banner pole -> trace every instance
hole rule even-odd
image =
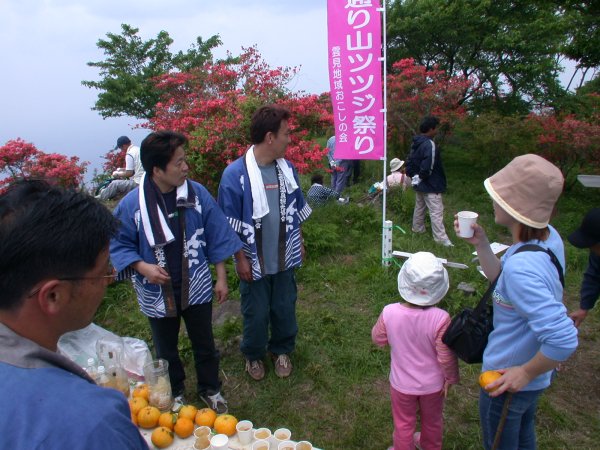
[[[386,242],[385,232],[386,226],[387,190],[387,177],[386,173],[387,167],[387,63],[387,55],[386,4],[385,0],[382,0],[384,6],[378,9],[382,12],[382,53],[383,55],[381,59],[383,66],[383,119],[384,123],[383,128],[383,183],[382,228],[382,265],[386,266],[386,261],[387,261],[385,252]]]

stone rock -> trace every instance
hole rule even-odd
[[[463,292],[464,295],[474,295],[476,291],[474,287],[468,283],[464,282],[462,282],[458,284],[457,288],[458,290]]]

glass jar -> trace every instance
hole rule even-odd
[[[161,359],[156,359],[144,366],[144,372],[145,382],[149,389],[149,404],[156,407],[162,411],[169,411],[173,405],[173,400],[168,369],[168,361]]]

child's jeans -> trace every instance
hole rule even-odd
[[[391,395],[391,401],[394,424],[394,435],[393,433],[394,450],[411,450],[415,449],[413,438],[418,410],[420,411],[421,429],[420,446],[425,450],[439,450],[442,448],[443,426],[443,408],[445,399],[442,392],[425,395],[406,395],[390,387]]]

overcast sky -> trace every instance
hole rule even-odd
[[[132,130],[135,118],[114,118],[103,120],[99,114],[91,109],[97,99],[97,91],[81,86],[81,80],[98,80],[98,70],[87,66],[86,62],[103,60],[103,54],[96,46],[98,39],[105,39],[108,32],[120,34],[120,25],[124,22],[137,28],[143,40],[154,38],[163,29],[175,40],[170,51],[187,50],[199,35],[204,39],[219,33],[223,44],[213,52],[216,57],[224,57],[227,50],[238,55],[243,47],[256,46],[270,66],[301,66],[300,72],[288,87],[311,93],[321,93],[329,90],[327,69],[326,0],[227,0],[223,1],[191,0],[0,0],[0,53],[2,60],[0,78],[0,145],[18,137],[35,144],[39,150],[77,156],[92,163],[88,171],[88,179],[94,167],[99,167],[107,150],[115,146],[118,135],[128,135],[137,145],[148,134],[147,130]]]

